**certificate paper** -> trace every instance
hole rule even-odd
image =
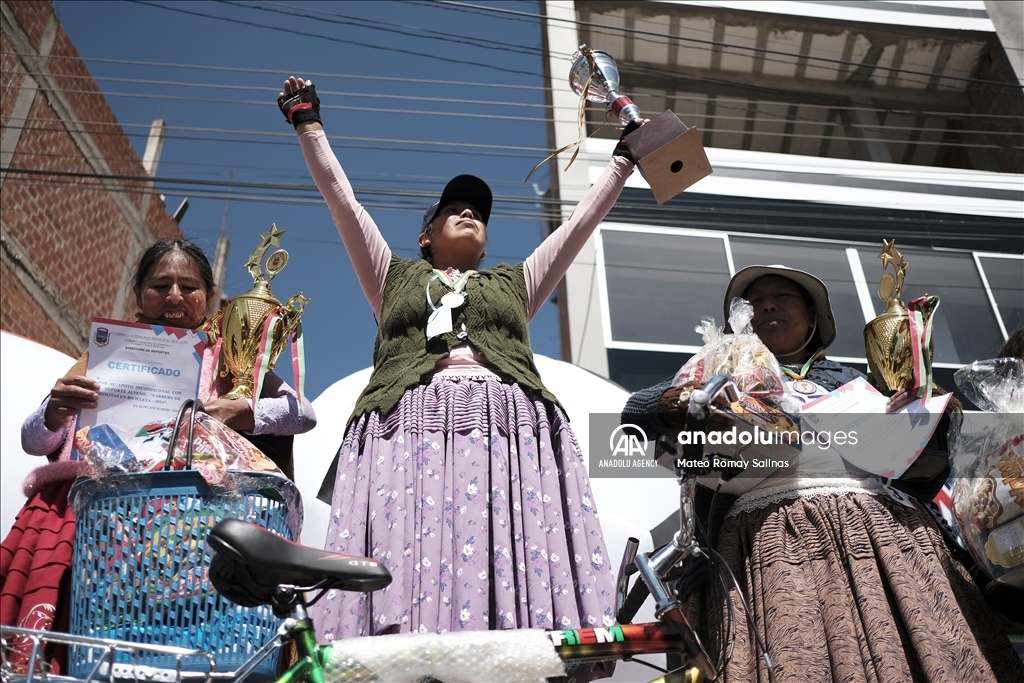
[[[896,478],[902,475],[918,458],[935,431],[952,394],[934,396],[924,404],[918,399],[892,413],[886,413],[885,409],[889,399],[861,377],[802,407],[801,417],[804,423],[820,434],[844,434],[843,444],[832,440],[832,447],[848,462],[863,470],[883,477]]]
[[[206,345],[206,332],[187,329],[95,318],[91,327],[87,376],[99,382],[101,388],[97,409],[81,410],[77,428],[102,424],[115,424],[130,428],[174,418],[184,400],[197,398],[203,355]]]

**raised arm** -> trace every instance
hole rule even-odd
[[[530,320],[550,295],[597,226],[605,217],[618,198],[627,179],[634,169],[634,162],[627,157],[615,155],[610,161],[603,173],[577,206],[569,220],[549,235],[526,260],[524,268],[528,294],[528,315]]]
[[[294,123],[308,169],[330,210],[332,217],[347,251],[364,294],[373,311],[375,318],[379,319],[384,284],[391,257],[391,251],[371,217],[356,199],[351,186],[337,158],[331,148],[319,120],[319,101],[311,83],[292,77],[285,81],[279,103],[289,121]]]

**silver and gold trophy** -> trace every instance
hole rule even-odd
[[[893,273],[885,272],[879,282],[878,297],[887,304],[886,309],[864,327],[865,351],[869,369],[878,387],[882,392],[890,395],[901,390],[911,391],[915,385],[915,368],[920,366],[915,360],[914,339],[923,337],[915,334],[911,324],[911,313],[900,299],[908,263],[895,247],[895,240],[883,241],[883,248],[879,256],[883,263],[883,270],[893,267]],[[928,333],[927,350],[920,348],[918,354],[927,354],[927,366],[930,370],[934,341]],[[929,326],[934,308],[916,309],[914,315],[922,315],[924,326]]]
[[[248,292],[230,299],[223,310],[210,322],[211,342],[221,343],[221,377],[232,376],[233,387],[223,398],[231,399],[242,398],[251,400],[258,395],[266,372],[273,369],[278,358],[291,338],[293,344],[294,367],[298,375],[301,367],[301,328],[300,319],[305,306],[310,300],[299,293],[283,304],[273,295],[269,283],[288,263],[288,252],[283,249],[275,250],[266,260],[264,273],[263,259],[270,248],[279,246],[279,238],[286,231],[278,231],[275,223],[268,231],[261,234],[261,240],[245,264],[254,281],[254,285]],[[301,375],[295,378],[297,390],[302,383]]]
[[[651,188],[658,203],[664,203],[704,177],[713,172],[696,129],[687,127],[673,111],[667,110],[625,137],[625,143]],[[619,93],[619,73],[614,59],[604,51],[594,50],[583,44],[573,56],[574,62],[570,70],[569,83],[573,91],[586,101],[605,104],[607,110],[624,125],[642,118],[639,108],[627,97]]]

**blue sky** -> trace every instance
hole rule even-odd
[[[292,75],[312,77],[321,96],[326,131],[354,187],[396,254],[411,257],[419,254],[415,242],[423,210],[454,174],[473,173],[488,181],[497,198],[490,222],[487,265],[523,260],[540,242],[542,226],[536,192],[548,189],[548,169],[540,169],[526,185],[523,178],[547,153],[539,8],[538,2],[441,3],[437,2],[202,2],[54,2],[58,16],[141,157],[151,121],[163,117],[169,127],[156,177],[171,212],[186,195],[191,205],[180,227],[211,254],[225,222],[231,242],[225,289],[229,296],[240,294],[253,284],[243,265],[261,233],[273,223],[287,232],[281,243],[290,253],[290,264],[271,284],[281,301],[302,290],[312,300],[304,317],[308,396],[315,397],[336,380],[371,364],[376,326],[325,205],[312,184],[293,133],[274,103],[284,77]],[[534,352],[559,357],[557,309],[548,303],[530,326]]]

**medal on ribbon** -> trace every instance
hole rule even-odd
[[[434,275],[428,280],[425,290],[427,303],[431,310],[427,322],[426,335],[428,340],[443,334],[453,331],[453,311],[464,305],[467,299],[467,295],[464,291],[469,278],[477,274],[477,270],[468,270],[452,281],[445,272],[434,269]],[[441,281],[450,291],[444,294],[440,300],[440,306],[435,305],[430,294],[431,283],[436,280]],[[460,339],[465,337],[460,333]]]

